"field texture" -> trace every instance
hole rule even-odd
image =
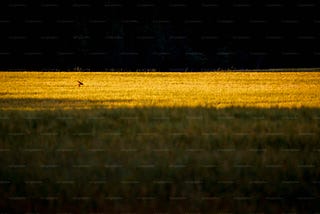
[[[15,72],[7,73],[1,72],[0,81],[1,109],[36,110],[86,108],[150,107],[208,107],[221,108],[233,106],[239,107],[261,107],[265,108],[274,107],[319,107],[320,81],[320,72],[309,73],[295,72],[274,73],[270,72],[228,72],[178,73],[101,73],[67,72],[54,73],[48,72]],[[78,79],[85,84],[76,88]]]
[[[45,73],[16,72],[11,73],[1,72],[0,99],[0,212],[5,213],[285,213],[320,213],[320,108],[320,73],[258,73],[249,72],[189,73]],[[77,80],[83,81],[84,85],[78,88]]]

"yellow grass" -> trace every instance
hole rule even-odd
[[[212,72],[190,73],[129,73],[115,72],[111,73],[95,72],[86,73],[82,72],[0,72],[0,109],[10,110],[68,109],[78,108],[78,109],[98,107],[108,108],[127,107],[148,107],[152,106],[163,107],[195,107],[195,106],[220,108],[232,106],[251,107],[262,107],[266,108],[273,107],[320,107],[320,72],[244,72]],[[83,81],[84,86],[78,87],[77,80]]]
[[[117,213],[187,213],[215,213],[219,212],[246,213],[266,212],[271,213],[295,212],[300,213],[319,211],[320,179],[319,167],[320,117],[320,72],[304,73],[219,72],[195,73],[75,73],[0,72],[0,210],[4,213],[90,213],[94,212]],[[77,80],[83,81],[84,85],[78,88]]]

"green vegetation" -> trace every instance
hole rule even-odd
[[[273,213],[293,211],[301,211],[307,208],[317,210],[318,204],[320,176],[319,172],[320,110],[303,108],[299,109],[280,109],[234,108],[220,109],[192,108],[125,108],[105,110],[105,109],[42,112],[1,112],[1,147],[0,151],[1,209],[7,211],[18,212],[25,211],[40,212],[49,209],[53,212],[102,212],[211,212],[215,211],[232,212],[246,212],[267,211]]]

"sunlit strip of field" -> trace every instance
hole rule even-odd
[[[145,73],[115,72],[109,73],[97,72],[0,72],[0,108],[4,110],[25,110],[58,109],[110,108],[127,107],[197,107],[195,106],[221,108],[233,106],[242,107],[261,107],[265,108],[274,107],[320,107],[320,72],[210,72],[188,73],[171,73],[151,72]],[[85,84],[80,88],[77,84],[78,79]]]

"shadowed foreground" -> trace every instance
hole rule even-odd
[[[320,165],[319,153],[320,149],[320,108],[281,109],[275,108],[227,108],[223,109],[205,108],[169,108],[152,107],[148,108],[129,108],[107,109],[39,111],[0,111],[1,146],[0,151],[0,212],[20,213],[31,212],[66,212],[83,213],[96,212],[117,213],[126,212],[149,213],[165,212],[176,213],[201,213],[224,212],[246,213],[319,212],[320,175],[318,169]]]

